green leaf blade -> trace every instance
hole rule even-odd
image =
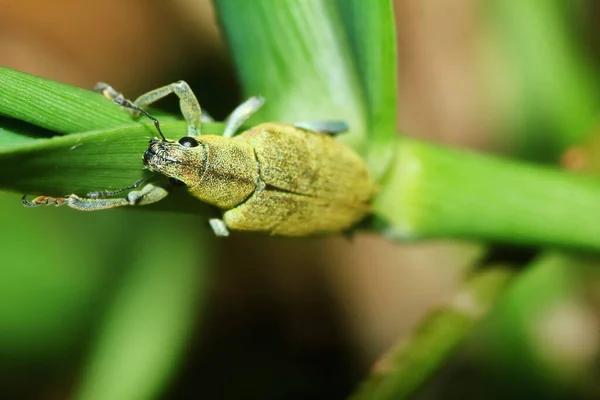
[[[223,23],[233,57],[243,85],[245,95],[263,95],[268,102],[256,117],[265,120],[288,122],[340,119],[349,123],[352,132],[340,138],[363,153],[365,149],[366,112],[359,81],[342,21],[335,3],[329,1],[257,0],[251,2],[215,0],[214,4]]]
[[[196,231],[184,230],[178,224],[166,224],[169,226],[158,226],[145,233],[153,237],[165,237],[162,244],[168,248],[186,249],[178,252],[175,259],[170,251],[155,251],[157,246],[140,237],[134,241],[135,251],[121,286],[116,290],[105,314],[100,321],[98,334],[78,388],[73,398],[80,400],[99,400],[104,399],[143,400],[157,398],[167,385],[175,369],[179,365],[190,342],[193,328],[196,323],[202,301],[206,270],[201,259],[206,256],[206,247],[202,245],[207,238]]]
[[[338,0],[339,7],[357,68],[367,107],[368,127],[367,137],[368,143],[368,157],[369,165],[375,176],[381,176],[389,164],[393,154],[391,145],[396,134],[397,96],[397,60],[395,23],[393,5],[392,1],[383,0],[371,2],[360,0]]]
[[[131,116],[101,95],[90,90],[86,90],[5,68],[0,68],[0,114],[27,122],[59,133],[66,134],[88,131],[132,123]]]

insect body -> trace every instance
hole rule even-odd
[[[255,96],[237,108],[228,119],[224,135],[198,135],[203,118],[197,100],[185,82],[179,82],[143,95],[132,104],[106,84],[100,84],[98,88],[115,101],[136,113],[146,113],[142,107],[170,93],[179,95],[182,112],[188,123],[188,134],[177,141],[166,140],[162,134],[158,121],[153,119],[162,139],[153,138],[143,156],[144,165],[149,169],[184,184],[191,195],[222,210],[222,218],[211,219],[210,223],[217,236],[228,236],[228,229],[265,232],[269,234],[295,236],[339,232],[350,228],[370,212],[369,202],[375,191],[375,185],[369,176],[365,163],[353,150],[333,138],[331,134],[345,130],[343,123],[326,121],[307,123],[297,126],[279,123],[262,123],[232,138],[234,133],[264,101]],[[100,198],[102,194],[113,195],[117,192],[99,192],[87,199],[72,195],[62,198],[39,197],[30,202],[24,201],[25,205],[64,204],[83,210],[95,210],[127,205],[149,204],[160,200],[168,194],[165,186],[148,183],[142,189],[130,192],[126,198]],[[314,127],[329,134],[305,128]]]

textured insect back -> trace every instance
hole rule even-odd
[[[375,185],[370,178],[364,161],[351,149],[328,135],[278,123],[266,123],[257,126],[239,135],[235,140],[246,142],[254,149],[261,181],[265,184],[263,189],[257,190],[240,205],[224,213],[223,219],[230,229],[261,231],[277,235],[299,236],[339,232],[350,228],[365,217],[370,211],[369,203],[375,191]]]
[[[240,139],[246,140],[255,147],[258,161],[261,169],[261,177],[271,185],[296,193],[325,198],[341,204],[345,203],[360,208],[365,208],[375,192],[375,186],[369,175],[367,168],[363,160],[355,151],[328,135],[279,123],[265,123],[253,128],[239,136]]]

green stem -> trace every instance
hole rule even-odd
[[[401,137],[396,146],[396,157],[374,206],[376,214],[384,219],[390,226],[388,233],[393,237],[401,239],[456,238],[466,238],[496,242],[579,248],[589,250],[600,250],[600,212],[600,181],[571,174],[547,167],[531,165],[458,150],[449,149]]]
[[[447,305],[428,315],[413,332],[409,337],[403,339],[378,362],[373,372],[360,386],[351,398],[353,400],[393,399],[398,400],[406,398],[414,392],[440,365],[479,321],[484,317],[508,286],[515,272],[507,268],[495,267],[481,272],[468,281],[464,286]]]

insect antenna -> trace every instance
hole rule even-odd
[[[113,99],[114,102],[124,107],[141,113],[153,121],[154,125],[161,137],[163,141],[168,141],[164,135],[161,130],[159,121],[142,108],[138,106],[130,101],[126,99],[117,97],[117,98]]]

